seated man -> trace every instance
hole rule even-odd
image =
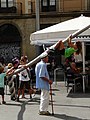
[[[66,78],[70,78],[70,81],[67,82],[71,82],[71,78],[73,83],[73,79],[78,78],[75,82],[78,83],[80,83],[82,87],[82,77],[80,73],[80,71],[77,67],[75,63],[75,60],[72,54],[71,56],[65,59],[65,64],[64,65],[66,73]]]

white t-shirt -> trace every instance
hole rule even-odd
[[[74,56],[75,60],[75,62],[82,62],[82,55],[80,53],[79,55],[75,54]]]
[[[19,73],[19,80],[22,81],[29,81],[30,79],[28,73],[26,69],[25,69]],[[28,70],[30,69],[28,68],[27,68]]]

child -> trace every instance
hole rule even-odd
[[[8,82],[9,80],[8,84],[9,86],[9,90],[11,94],[11,100],[16,100],[17,96],[16,94],[18,89],[19,83],[19,77],[17,73],[16,75],[15,75],[8,77]],[[10,70],[8,71],[14,72],[18,67],[19,63],[19,59],[16,57],[12,59],[12,63],[9,63],[8,66],[9,67],[11,68],[7,70]]]
[[[24,89],[28,89],[30,96],[31,99],[31,94],[35,93],[33,89],[30,88],[30,79],[29,72],[29,68],[26,67],[27,60],[28,62],[27,56],[22,56],[20,62],[19,68],[24,67],[25,69],[19,73],[19,77],[20,85],[18,90],[18,94],[17,101],[19,101],[19,97],[21,92],[22,92],[22,98],[24,98]]]
[[[4,72],[4,68],[1,64],[0,69],[0,94],[2,97],[2,104],[6,104],[6,102],[4,100],[4,77],[7,75],[9,75],[9,71],[5,73]]]

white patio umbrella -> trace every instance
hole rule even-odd
[[[82,15],[81,16],[73,19],[68,20],[52,26],[38,31],[31,34],[30,36],[30,40],[31,44],[37,45],[48,44],[53,44],[57,42],[59,40],[64,40],[68,35],[72,34],[76,31],[85,27],[86,26],[90,25],[90,17],[86,17]],[[90,35],[90,29],[87,29],[87,30],[80,34],[80,36],[86,36]]]

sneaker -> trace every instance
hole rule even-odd
[[[6,104],[6,102],[4,101],[2,101],[2,104]]]
[[[35,97],[36,94],[32,94],[32,98]]]
[[[48,111],[39,111],[39,115],[47,115],[47,116],[52,114]]]

